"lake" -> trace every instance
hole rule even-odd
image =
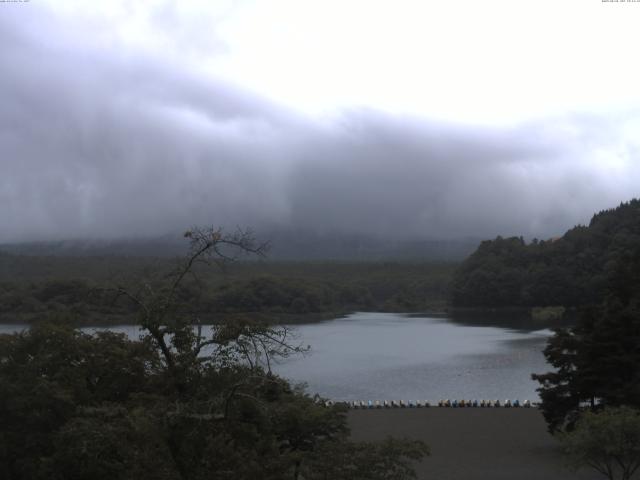
[[[323,322],[293,326],[300,344],[312,346],[310,352],[304,356],[287,359],[274,366],[275,371],[294,382],[306,382],[310,394],[316,393],[335,400],[428,400],[433,403],[440,399],[539,399],[536,390],[538,384],[530,379],[531,373],[542,373],[551,369],[541,352],[551,333],[549,329],[531,322],[500,320],[493,321],[489,318],[464,319],[400,314],[362,312]],[[134,339],[140,335],[136,326],[116,326],[113,330],[122,331]],[[0,334],[23,329],[23,325],[0,325]]]

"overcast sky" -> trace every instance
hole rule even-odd
[[[403,237],[494,237],[498,234],[552,237],[579,223],[587,222],[594,212],[640,195],[640,4],[596,0],[316,1],[88,1],[32,0],[28,2],[0,2],[0,241],[153,235],[179,231],[193,224],[248,225],[265,230],[273,226]]]

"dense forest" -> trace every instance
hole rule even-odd
[[[221,269],[195,268],[196,274],[185,281],[181,293],[189,307],[202,321],[216,321],[222,316],[245,314],[272,322],[282,322],[307,320],[359,310],[394,311],[441,311],[446,307],[449,283],[456,264],[432,262],[411,263],[395,262],[310,262],[248,261],[244,260]],[[0,253],[0,322],[28,322],[58,315],[75,317],[79,323],[127,323],[133,312],[130,304],[113,295],[109,287],[128,284],[141,278],[160,281],[165,272],[173,267],[174,259],[160,258],[107,256],[93,257],[27,256]]]
[[[596,305],[591,305],[580,308],[575,324],[570,328],[556,330],[554,336],[550,338],[544,353],[553,370],[546,373],[532,375],[540,384],[539,392],[542,402],[542,410],[551,431],[572,429],[586,407],[597,412],[604,408],[626,406],[640,408],[640,298],[640,242],[615,252],[616,257],[607,264],[607,282],[603,290],[604,299]],[[615,211],[615,215],[634,205],[633,203]],[[637,216],[637,201],[635,205]]]
[[[0,478],[11,480],[58,479],[126,480],[147,479],[293,480],[374,480],[415,478],[414,463],[429,453],[428,447],[420,441],[387,439],[379,443],[351,441],[344,406],[327,404],[321,397],[312,397],[271,372],[271,360],[304,352],[304,348],[290,342],[286,327],[235,321],[217,324],[208,336],[193,328],[188,299],[181,285],[190,278],[197,261],[220,260],[219,245],[234,244],[247,251],[259,253],[248,236],[224,236],[216,231],[205,230],[190,233],[191,248],[188,254],[160,279],[143,278],[140,282],[114,288],[129,302],[143,333],[139,340],[131,340],[121,334],[106,332],[90,335],[65,324],[39,323],[20,333],[0,336]]]
[[[534,240],[527,244],[522,237],[502,238],[482,242],[478,248],[455,272],[451,286],[453,307],[489,308],[520,307],[573,307],[575,312],[570,328],[554,328],[554,335],[550,338],[543,353],[553,368],[550,372],[532,374],[532,378],[540,383],[541,409],[551,432],[571,433],[577,428],[575,436],[563,437],[577,441],[584,428],[580,427],[582,419],[593,420],[585,411],[604,412],[603,421],[622,407],[632,407],[631,416],[640,408],[640,249],[640,200],[634,199],[613,209],[602,211],[594,215],[588,226],[577,226],[558,238],[545,241]],[[638,461],[637,446],[629,437],[622,442],[634,461]],[[597,438],[608,425],[596,423],[595,430],[587,432],[584,438]],[[586,463],[593,466],[594,454],[601,445],[586,455]],[[610,460],[615,454],[608,444],[603,458]],[[617,438],[621,428],[615,428]],[[616,458],[622,468],[624,462]]]
[[[633,200],[614,209],[602,211],[594,216],[588,226],[577,226],[558,239],[526,241],[521,237],[501,238],[482,242],[474,253],[459,265],[449,262],[370,262],[241,260],[228,269],[195,269],[197,274],[185,282],[181,293],[194,313],[204,321],[215,321],[222,316],[245,314],[273,322],[310,320],[357,310],[412,312],[444,311],[448,306],[477,308],[558,306],[573,307],[599,304],[604,298],[608,281],[617,265],[628,251],[640,242],[640,200]],[[28,322],[61,314],[75,318],[81,323],[109,323],[128,322],[132,313],[131,305],[113,296],[106,287],[127,284],[140,278],[160,279],[173,263],[171,258],[109,255],[97,256],[44,256],[22,255],[0,252],[0,322]]]
[[[634,199],[613,209],[602,211],[593,216],[588,226],[576,226],[557,239],[536,240],[526,243],[522,237],[502,238],[482,242],[478,248],[456,271],[452,283],[452,304],[456,307],[527,307],[560,305],[570,307],[599,304],[605,297],[609,280],[617,267],[634,247],[640,244],[640,200]]]

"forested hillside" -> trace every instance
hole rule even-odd
[[[198,275],[185,281],[180,293],[193,314],[204,321],[216,321],[227,315],[252,314],[257,318],[277,322],[308,320],[359,310],[398,311],[442,311],[446,305],[448,287],[455,264],[430,262],[420,263],[385,262],[237,262],[222,270],[209,268],[195,269]],[[80,324],[123,323],[134,321],[131,304],[113,294],[109,289],[119,285],[127,285],[139,278],[162,280],[163,275],[172,268],[172,260],[163,258],[117,257],[43,257],[0,254],[0,322],[30,322],[54,315],[71,316]]]
[[[640,244],[640,200],[634,199],[613,209],[602,211],[593,216],[588,226],[577,226],[568,231],[560,238],[543,241],[534,240],[528,244],[521,237],[503,238],[482,242],[478,248],[456,271],[452,285],[452,304],[457,307],[493,307],[516,306],[528,307],[558,305],[570,307],[601,303],[608,281],[629,252]]]
[[[311,396],[271,371],[272,361],[305,353],[308,349],[293,342],[288,327],[271,327],[245,320],[215,324],[207,335],[192,327],[192,298],[183,284],[196,275],[195,266],[222,261],[221,247],[234,246],[249,254],[261,255],[261,249],[247,233],[223,235],[220,230],[200,229],[185,233],[191,244],[187,255],[161,277],[145,278],[115,289],[128,301],[142,332],[138,341],[111,331],[88,334],[65,324],[39,323],[19,333],[0,335],[0,478],[10,480],[105,480],[162,479],[272,480],[289,479],[381,480],[417,478],[412,465],[430,452],[422,441],[387,439],[383,442],[354,442],[350,438],[345,405],[326,403],[320,396]],[[68,290],[74,292],[80,289],[72,284]]]

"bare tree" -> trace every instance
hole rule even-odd
[[[219,228],[192,227],[183,235],[189,242],[188,253],[176,262],[175,267],[158,281],[143,280],[133,287],[122,285],[115,286],[116,295],[128,298],[136,308],[140,325],[160,351],[166,369],[176,379],[179,389],[183,382],[183,373],[195,366],[203,364],[218,365],[243,362],[253,370],[263,368],[270,374],[273,358],[304,352],[306,348],[292,344],[293,336],[287,327],[273,327],[249,321],[222,322],[212,326],[205,336],[199,317],[185,307],[185,301],[180,294],[186,280],[191,277],[202,288],[198,272],[199,266],[225,268],[227,264],[244,255],[264,256],[269,245],[265,243],[257,243],[251,230],[238,229],[229,235]]]

